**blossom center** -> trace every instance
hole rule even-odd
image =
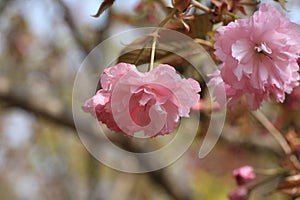
[[[254,50],[258,53],[260,53],[269,55],[273,52],[272,51],[267,45],[265,42],[264,42],[257,44],[254,48]]]

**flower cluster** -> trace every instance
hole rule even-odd
[[[101,77],[101,84],[102,88],[93,97],[86,101],[82,107],[83,110],[90,113],[100,121],[107,125],[108,128],[114,131],[123,133],[129,136],[133,136],[136,132],[143,131],[146,136],[154,137],[154,136],[167,134],[173,132],[180,122],[180,117],[189,117],[190,108],[197,104],[200,97],[198,93],[201,91],[199,83],[191,78],[187,79],[182,78],[176,72],[174,68],[168,65],[160,65],[149,72],[143,73],[139,72],[134,65],[124,63],[120,63],[115,66],[105,69]]]
[[[218,110],[227,104],[233,107],[240,99],[252,110],[258,109],[264,101],[270,101],[272,98],[281,103],[286,99],[286,105],[293,110],[299,108],[300,87],[296,88],[299,84],[300,77],[299,73],[300,61],[300,26],[292,22],[284,15],[271,5],[261,4],[258,10],[248,19],[241,19],[233,21],[233,11],[238,9],[242,13],[246,14],[244,7],[247,3],[243,3],[238,0],[231,1],[211,0],[213,7],[209,8],[197,1],[189,0],[172,0],[173,9],[170,15],[159,26],[164,26],[172,19],[171,27],[180,27],[174,19],[183,24],[187,32],[191,29],[196,41],[211,47],[209,41],[203,41],[201,32],[201,38],[197,38],[192,27],[199,25],[193,19],[203,22],[207,17],[209,28],[201,31],[205,33],[213,31],[212,25],[221,22],[228,25],[219,27],[216,31],[215,36],[214,53],[223,66],[210,75],[211,79],[207,85],[214,87],[213,95],[217,103],[209,107],[210,111]],[[100,78],[101,88],[96,94],[85,102],[82,106],[83,111],[89,113],[99,121],[103,123],[111,130],[129,136],[135,136],[141,132],[148,137],[154,137],[171,133],[177,128],[182,117],[189,117],[190,110],[206,110],[206,104],[200,97],[199,93],[201,89],[198,82],[190,78],[186,79],[181,77],[172,66],[164,64],[159,65],[155,68],[145,73],[138,71],[135,65],[120,63],[112,67],[105,69]],[[252,166],[244,166],[233,171],[238,188],[227,195],[230,200],[248,200],[252,190],[261,183],[255,185],[248,183],[257,177]],[[140,1],[135,10],[139,13],[145,15],[149,22],[155,22],[157,17],[157,2]],[[286,137],[292,150],[283,149],[287,152],[298,151],[299,146],[294,141],[299,137],[293,132]],[[153,40],[151,55],[151,69],[154,62],[156,44],[162,41]],[[206,14],[196,15],[197,12],[190,12],[191,8],[201,9]],[[158,38],[160,29],[156,29],[155,34]],[[298,172],[300,167],[295,165]],[[268,125],[262,123],[269,130]],[[281,140],[285,140],[284,136]]]
[[[255,109],[259,108],[264,100],[269,100],[272,95],[277,102],[283,102],[285,98],[285,93],[291,93],[294,87],[296,87],[300,78],[298,72],[299,68],[297,61],[300,51],[300,26],[292,22],[285,16],[276,9],[270,5],[262,4],[259,9],[248,19],[241,19],[219,28],[215,36],[216,41],[215,46],[215,55],[224,63],[220,71],[220,75],[226,86],[227,97],[230,98],[232,103],[236,102],[241,96],[246,95],[250,109]]]

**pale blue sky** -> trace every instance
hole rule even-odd
[[[19,4],[19,9],[26,18],[30,22],[32,30],[39,36],[49,35],[49,33],[53,32],[53,27],[50,23],[55,16],[60,15],[59,8],[55,6],[51,0],[46,0],[42,1],[38,0],[26,0]],[[100,18],[96,19],[90,16],[91,15],[96,13],[99,6],[99,0],[90,0],[86,1],[76,0],[64,0],[73,11],[74,9],[73,15],[79,16],[76,19],[81,23],[86,24],[90,26],[102,26],[106,17],[104,13]],[[287,4],[287,9],[290,11],[286,13],[291,19],[293,21],[300,24],[300,13],[299,0],[289,0]],[[134,7],[139,0],[125,0],[127,1],[116,0],[112,8],[120,12],[133,12]],[[263,0],[260,2],[272,3],[270,4],[276,5],[280,7],[278,3],[276,3],[272,0]]]

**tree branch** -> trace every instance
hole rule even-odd
[[[62,110],[59,112],[51,112],[46,106],[42,107],[43,106],[38,106],[32,101],[28,98],[24,96],[20,95],[7,91],[0,91],[0,102],[4,103],[8,107],[18,107],[36,115],[58,125],[64,126],[72,129],[76,132],[76,128],[72,116],[71,112],[67,110]],[[174,183],[170,183],[166,176],[166,169],[155,171],[147,173],[147,174],[153,182],[159,184],[173,199],[178,200],[187,200],[191,199],[187,193],[188,192],[183,192],[180,188],[174,187]],[[130,144],[130,139],[126,140],[126,139],[122,141],[114,141],[123,148],[127,149],[133,152],[139,152],[144,151],[131,143]],[[141,165],[146,168],[149,163],[144,160],[139,160]],[[88,137],[95,137],[88,131],[89,129],[88,127],[86,133]],[[43,103],[47,106],[47,101]],[[90,139],[93,140],[93,138]]]
[[[73,37],[79,48],[83,50],[83,52],[87,55],[90,51],[92,47],[90,47],[86,44],[81,36],[79,31],[77,27],[76,28],[76,23],[71,14],[71,12],[67,5],[65,4],[63,0],[57,0],[57,2],[64,12],[64,19],[67,26],[71,31],[71,33]],[[107,29],[111,22],[111,12],[110,10],[108,11],[109,15],[108,18],[107,18],[105,26],[100,29],[96,30],[95,31],[97,35],[100,35],[96,38],[100,39],[97,41],[95,41],[95,45],[96,45],[103,40],[103,37],[104,33]]]
[[[1,15],[10,2],[9,0],[2,0],[0,3],[0,15]]]
[[[24,110],[34,114],[39,118],[42,118],[48,121],[57,125],[66,127],[72,129],[76,134],[76,127],[70,110],[65,108],[65,106],[61,106],[63,109],[57,111],[50,106],[49,102],[44,102],[40,105],[37,100],[32,98],[25,90],[21,93],[16,92],[11,87],[6,88],[0,87],[0,103],[5,107],[17,107]],[[151,181],[161,186],[165,191],[168,194],[174,199],[179,200],[189,200],[190,196],[178,188],[174,188],[174,184],[169,181],[166,176],[166,169],[147,173]],[[64,19],[66,23],[66,26],[68,26],[74,39],[78,46],[85,54],[89,54],[90,48],[86,44],[80,34],[72,17],[69,9],[65,3],[61,0],[56,1],[60,5],[64,12]],[[116,141],[120,146],[133,152],[143,151],[137,147],[126,142],[120,141]],[[88,126],[87,127],[85,133],[88,138],[92,141],[95,136]],[[102,40],[102,34],[107,28],[106,26],[100,30],[96,31],[101,34],[98,38]],[[145,166],[146,169],[148,163],[140,161],[141,166]],[[5,5],[10,2],[7,0],[0,5],[0,6]],[[92,167],[96,164],[90,163]],[[93,185],[94,180],[90,180]],[[108,26],[110,22],[108,20],[107,25]]]

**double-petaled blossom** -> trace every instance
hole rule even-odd
[[[154,136],[167,134],[173,132],[180,122],[180,117],[189,117],[190,108],[197,104],[200,97],[198,93],[201,91],[199,83],[191,78],[187,79],[182,78],[176,72],[174,68],[168,65],[160,65],[149,72],[143,73],[139,72],[134,65],[124,63],[120,63],[115,66],[105,69],[101,77],[101,84],[102,88],[91,99],[87,100],[82,107],[84,111],[90,113],[112,130],[123,133],[129,136],[133,136],[137,132],[143,131],[146,136],[154,137]]]
[[[245,95],[251,109],[255,109],[259,108],[264,100],[269,100],[272,95],[277,102],[283,102],[285,98],[285,93],[291,93],[294,87],[298,85],[300,77],[298,73],[299,68],[297,61],[300,51],[300,26],[292,22],[285,16],[276,9],[270,5],[262,4],[259,9],[248,19],[241,19],[230,23],[226,26],[220,27],[217,31],[215,37],[215,55],[224,63],[220,71],[220,75],[226,86],[230,87],[230,94],[226,94],[233,102],[238,100],[241,96]]]

